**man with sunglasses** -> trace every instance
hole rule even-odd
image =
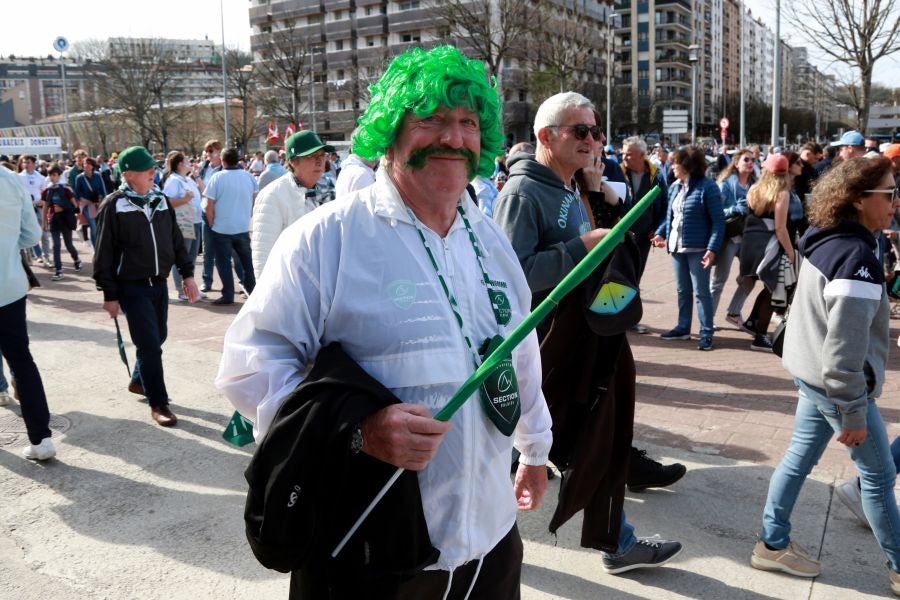
[[[577,405],[597,403],[605,409],[594,411],[580,424],[554,422],[554,446],[567,474],[550,527],[553,532],[571,515],[584,509],[581,545],[602,551],[602,569],[611,574],[664,564],[681,551],[681,543],[636,537],[623,509],[633,425],[634,394],[634,362],[624,334],[603,339],[590,335],[580,338],[585,347],[602,348],[594,354],[575,351],[564,360],[588,360],[586,373],[595,373],[585,385],[591,398],[547,397],[552,413],[561,417],[577,410]],[[533,304],[539,303],[609,231],[595,227],[572,179],[578,169],[602,174],[600,159],[602,133],[597,125],[593,103],[579,93],[567,92],[551,96],[538,109],[533,130],[537,141],[535,155],[517,154],[509,158],[510,177],[494,204],[494,220],[505,230],[520,261],[533,294]],[[591,213],[611,222],[626,206],[598,177],[585,177],[598,203]],[[568,453],[560,449],[569,443],[567,436],[605,438],[607,446],[582,445]],[[549,341],[548,334],[554,319],[548,319],[538,327],[538,335]],[[559,355],[542,353],[542,363],[559,362]],[[588,325],[582,313],[577,314],[579,329],[588,332]]]

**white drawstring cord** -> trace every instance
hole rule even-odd
[[[464,598],[464,600],[468,600],[471,593],[474,587],[481,570],[483,564],[484,556],[481,556],[478,560],[478,564],[474,575],[470,585]]]
[[[448,573],[449,577],[448,578],[448,582],[446,590],[443,596],[442,600],[447,600],[448,597],[452,586],[453,576],[453,570],[451,569]]]

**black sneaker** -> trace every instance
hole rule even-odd
[[[757,335],[756,328],[757,324],[757,320],[753,318],[748,318],[740,325],[740,329],[744,332],[749,334],[755,336]]]
[[[626,572],[637,568],[656,567],[663,565],[679,554],[682,549],[681,543],[663,540],[655,537],[653,538],[638,538],[631,550],[620,556],[612,557],[602,556],[602,569],[609,574],[617,574]]]
[[[650,488],[666,487],[676,482],[686,474],[686,468],[681,462],[665,466],[647,456],[646,451],[632,447],[630,457],[626,482],[629,492],[640,492]]]
[[[756,335],[753,341],[750,346],[751,350],[773,353],[773,345],[770,339],[767,335]]]
[[[212,291],[211,285],[204,283],[203,283],[200,288],[200,292],[206,293]]]
[[[691,336],[689,332],[682,331],[677,329],[673,329],[671,330],[660,334],[660,338],[667,341],[676,340],[690,340]]]
[[[60,271],[56,271],[54,275],[51,278],[52,281],[59,281],[63,279],[63,275]]]
[[[74,268],[75,272],[82,272],[83,268],[83,264],[81,260],[76,260]]]

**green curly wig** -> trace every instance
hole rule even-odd
[[[366,160],[377,160],[394,142],[406,113],[410,110],[420,117],[431,115],[440,105],[451,109],[461,105],[477,113],[480,122],[481,144],[477,174],[490,177],[494,170],[494,158],[502,152],[503,137],[500,118],[500,101],[493,78],[489,78],[482,61],[467,58],[453,46],[439,46],[427,52],[420,48],[413,48],[397,56],[390,64],[381,79],[370,87],[371,100],[364,114],[359,118],[357,130],[353,137],[353,152]]]

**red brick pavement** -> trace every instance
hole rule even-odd
[[[648,335],[629,334],[638,371],[638,404],[636,410],[635,436],[639,446],[642,442],[770,465],[776,464],[787,447],[791,435],[795,394],[790,378],[775,355],[749,350],[750,336],[730,326],[715,334],[713,352],[698,352],[695,341],[662,341],[657,335],[673,327],[676,317],[674,279],[669,258],[662,250],[652,250],[643,283],[644,324],[652,329]],[[87,269],[79,275],[67,267],[61,282],[50,282],[51,270],[34,268],[43,286],[30,295],[31,303],[58,310],[78,313],[91,322],[106,324],[110,321],[101,308],[101,296],[90,277],[90,252],[82,252]],[[236,306],[216,308],[207,301],[192,305],[173,301],[169,314],[169,338],[213,350],[220,350],[224,331],[240,308],[241,299],[238,294]],[[900,433],[899,352],[892,353],[884,395],[879,402],[891,437]],[[852,465],[840,445],[832,441],[817,469],[840,478],[853,471]],[[724,324],[724,311],[734,289],[733,280],[725,289],[717,323]],[[900,321],[892,321],[892,337],[900,333]],[[744,314],[748,312],[755,294],[751,294]],[[218,292],[211,292],[210,300],[219,297]],[[697,335],[696,317],[692,328]],[[79,251],[87,248],[79,242]],[[217,280],[213,289],[221,289]]]

